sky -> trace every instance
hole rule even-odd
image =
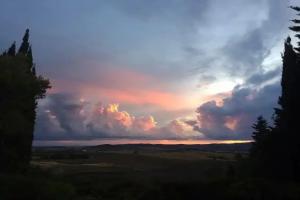
[[[281,58],[284,40],[290,33],[288,29],[295,14],[288,6],[300,4],[293,0],[173,0],[168,1],[158,0],[88,0],[84,1],[80,0],[1,0],[0,15],[0,51],[4,50],[15,40],[19,45],[26,28],[30,28],[30,38],[38,73],[50,79],[52,87],[45,99],[39,101],[34,139],[36,144],[52,144],[121,143],[144,142],[173,143],[177,141],[188,143],[207,143],[207,141],[246,141],[251,139],[251,125],[260,114],[270,121],[280,92]]]

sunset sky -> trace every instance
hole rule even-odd
[[[37,143],[53,144],[118,143],[146,142],[169,143],[176,141],[186,141],[183,143],[198,143],[247,140],[251,139],[251,125],[257,116],[263,115],[270,120],[280,92],[281,54],[284,40],[290,33],[288,28],[295,13],[288,8],[289,5],[297,5],[296,1],[278,0],[113,0],[26,0],[1,0],[0,15],[0,51],[5,50],[15,39],[19,45],[26,28],[30,28],[30,38],[38,73],[50,79],[53,88],[48,92],[47,98],[39,102],[35,139]]]

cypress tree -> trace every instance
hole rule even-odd
[[[287,91],[289,92],[286,113],[282,114],[285,121],[286,127],[283,127],[283,132],[286,131],[286,136],[289,140],[288,146],[289,151],[289,155],[291,160],[292,175],[295,180],[300,181],[300,143],[299,124],[298,120],[300,111],[300,94],[299,90],[300,86],[300,43],[298,39],[297,46],[294,52],[289,65],[290,69],[290,80],[286,82],[287,87],[291,88]],[[300,25],[300,19],[295,19],[291,21],[295,24],[289,28],[296,33],[295,36],[296,38],[300,39],[300,28],[299,23]],[[300,7],[292,7],[291,8],[296,11],[300,16]]]
[[[16,42],[13,42],[13,43],[9,49],[8,48],[7,55],[11,56],[15,56],[16,52]]]
[[[18,52],[20,54],[26,55],[28,52],[30,46],[29,41],[29,29],[26,29],[26,31],[23,37],[23,39],[22,44],[21,44],[19,49]]]
[[[270,135],[263,145],[262,151],[263,157],[259,158],[261,162],[265,163],[264,167],[268,167],[272,177],[287,179],[300,180],[300,140],[298,116],[300,112],[300,95],[299,91],[300,85],[300,62],[299,57],[300,47],[300,42],[298,42],[298,47],[294,47],[291,42],[291,38],[289,36],[284,43],[284,52],[282,55],[283,66],[282,71],[281,88],[282,86],[281,94],[278,100],[279,107],[275,108],[274,119],[274,126],[271,130]],[[296,25],[289,28],[292,30],[298,32],[300,31],[300,26],[298,26],[299,20],[292,20]],[[300,7],[290,7],[299,12],[300,12]],[[296,34],[296,37],[300,38],[300,34]],[[254,143],[253,150],[254,148],[256,143]]]
[[[298,46],[294,47],[291,42],[291,38],[289,36],[284,43],[284,52],[282,55],[282,61],[283,63],[281,85],[282,89],[278,102],[279,107],[275,108],[274,119],[274,128],[273,126],[266,140],[262,139],[259,139],[258,134],[264,130],[266,125],[262,119],[258,119],[258,121],[253,127],[256,131],[253,136],[254,142],[251,151],[251,155],[256,158],[260,163],[260,167],[264,168],[263,172],[269,172],[271,177],[274,177],[286,179],[291,179],[300,181],[300,140],[298,116],[300,112],[300,94],[299,90],[300,86],[300,42],[298,42]],[[300,20],[296,19],[291,21],[296,24],[289,29],[296,32],[296,37],[300,39],[300,25],[299,27]],[[300,7],[290,7],[294,10],[300,13]]]
[[[0,107],[1,111],[0,120],[0,171],[18,171],[26,169],[30,162],[34,128],[36,114],[37,100],[44,97],[47,89],[50,88],[49,81],[41,76],[37,76],[35,70],[35,66],[33,62],[32,49],[29,42],[29,30],[27,29],[17,55],[13,55],[13,46],[7,51],[11,54],[1,55],[0,58],[0,89],[1,93],[0,100]],[[14,76],[14,79],[9,78]]]
[[[28,97],[28,109],[27,118],[29,119],[28,136],[28,140],[24,141],[25,143],[24,149],[28,150],[27,151],[25,155],[28,155],[23,159],[28,160],[30,160],[31,156],[31,148],[33,139],[34,127],[36,119],[36,114],[37,100],[35,92],[32,92]],[[30,74],[34,77],[36,77],[33,60],[32,49],[30,45],[29,44],[28,52],[27,50],[26,57],[28,61],[28,69]],[[32,71],[34,68],[34,74],[33,71]],[[27,31],[25,34],[26,35]]]
[[[33,58],[31,44],[28,49],[28,51],[26,55],[27,55],[28,61],[32,68],[33,64]]]
[[[293,45],[291,43],[291,39],[292,38],[288,37],[285,42],[284,47],[284,52],[282,56],[283,67],[282,70],[281,86],[282,90],[281,91],[281,95],[278,100],[279,108],[275,108],[275,128],[282,131],[286,131],[289,127],[290,130],[292,124],[291,123],[293,119],[291,114],[295,109],[295,105],[293,98],[295,92],[295,85],[297,82],[297,54],[294,49]]]

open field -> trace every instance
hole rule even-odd
[[[34,148],[32,164],[32,171],[24,175],[0,175],[0,198],[3,193],[3,199],[36,199],[51,200],[55,199],[86,200],[98,199],[103,200],[151,200],[155,199],[159,200],[212,199],[265,199],[260,195],[268,194],[268,199],[300,199],[300,189],[298,185],[272,182],[263,179],[249,178],[249,173],[246,177],[242,175],[247,172],[248,164],[243,165],[245,159],[248,155],[242,150],[246,147],[220,146],[187,146],[177,145],[173,146],[155,145],[105,145],[93,147],[44,147]],[[6,192],[17,189],[20,193]]]
[[[39,149],[35,151],[32,164],[55,174],[60,174],[66,176],[89,174],[90,175],[110,177],[125,175],[130,178],[136,178],[145,180],[149,179],[153,179],[161,181],[173,179],[176,180],[202,180],[204,179],[223,176],[228,166],[235,162],[235,153],[205,152],[193,150],[186,151],[184,150],[173,151],[157,149],[129,150],[127,148],[114,150],[111,149],[103,150],[79,148],[77,149],[61,149],[51,150]]]
[[[38,167],[52,176],[69,183],[71,183],[81,197],[86,195],[96,197],[96,199],[149,199],[153,198],[170,199],[175,197],[169,197],[170,194],[175,195],[181,200],[188,193],[192,195],[202,183],[214,180],[226,178],[229,166],[235,163],[235,153],[226,152],[209,152],[192,149],[188,150],[176,147],[168,148],[170,147],[152,146],[136,146],[132,145],[129,149],[128,146],[107,146],[105,149],[103,146],[88,148],[41,148],[35,149],[32,165]],[[178,187],[175,191],[171,192],[174,188]]]
[[[81,150],[74,151],[71,153],[66,150],[58,151],[36,152],[32,164],[55,173],[60,173],[65,175],[83,173],[94,173],[97,175],[109,172],[113,175],[112,173],[128,173],[137,175],[140,173],[148,175],[146,176],[142,175],[141,178],[146,179],[150,176],[170,176],[175,178],[187,178],[190,174],[192,178],[202,178],[214,176],[219,176],[225,170],[226,166],[234,161],[234,153],[219,153],[195,151],[163,152],[159,151],[147,152],[127,151],[129,150],[118,151],[85,152]]]

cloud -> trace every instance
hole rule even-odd
[[[268,47],[264,46],[264,40],[261,33],[261,28],[259,28],[247,33],[239,40],[233,40],[228,43],[221,52],[225,52],[226,57],[223,59],[227,59],[226,63],[230,63],[232,68],[231,74],[235,75],[240,75],[240,73],[249,73],[249,70],[253,70],[253,68],[258,67],[263,60],[268,54]]]
[[[203,16],[206,12],[209,5],[209,0],[200,0],[202,1],[194,0],[187,0],[183,2],[175,0],[171,1],[166,1],[154,0],[150,1],[146,0],[132,0],[114,1],[114,0],[107,3],[116,8],[122,12],[127,15],[146,22],[154,18],[171,18],[177,22],[182,20],[190,25],[191,21],[197,21],[202,20]]]
[[[271,50],[278,42],[283,40],[288,31],[287,26],[288,22],[287,9],[288,3],[284,1],[278,0],[268,0],[266,6],[267,8],[265,14],[266,16],[259,21],[257,25],[252,28],[247,29],[246,32],[239,37],[232,37],[224,47],[223,47],[222,51],[224,56],[225,62],[232,76],[241,76],[245,77],[247,74],[251,74],[256,73],[260,70],[262,62],[269,56]],[[278,53],[278,57],[280,56]]]
[[[129,69],[116,69],[116,67],[112,67],[106,70],[98,70],[98,72],[91,76],[89,81],[80,81],[80,77],[76,80],[64,80],[58,79],[52,80],[53,90],[49,92],[59,93],[62,92],[76,93],[90,99],[100,99],[106,102],[120,102],[122,105],[127,104],[147,106],[155,106],[162,110],[175,110],[182,109],[187,103],[187,98],[172,89],[166,81],[158,79],[150,75]]]
[[[35,134],[35,140],[65,140],[88,139],[111,138],[153,139],[174,139],[192,137],[200,134],[192,133],[191,127],[179,119],[173,120],[166,125],[161,127],[157,126],[157,123],[153,116],[135,116],[125,111],[120,110],[119,105],[113,104],[91,103],[70,94],[55,93],[48,96],[48,98],[42,101],[38,110],[37,123]]]
[[[279,80],[280,79],[281,69],[280,67],[277,67],[273,70],[272,70],[262,73],[264,72],[254,74],[245,81],[245,83],[249,86],[259,86],[267,82],[277,80],[275,79]]]
[[[160,128],[158,131],[159,132],[164,135],[162,135],[162,140],[163,138],[176,139],[202,139],[202,135],[198,134],[195,132],[193,130],[185,121],[184,119],[176,119],[171,121],[165,126]]]
[[[196,69],[201,73],[212,74],[218,78],[222,78],[227,77],[244,79],[259,71],[264,60],[270,56],[271,49],[284,39],[288,33],[289,13],[287,1],[275,0],[270,0],[264,1],[257,0],[253,1],[235,1],[225,2],[213,9],[212,15],[218,16],[217,18],[212,16],[207,18],[216,30],[211,27],[207,29],[210,34],[203,33],[201,42],[203,43],[201,50],[205,53],[197,58]],[[236,13],[240,14],[236,18]],[[278,58],[280,52],[277,52]]]
[[[36,138],[54,138],[149,137],[181,137],[185,134],[175,134],[184,125],[174,120],[166,131],[157,122],[153,128],[153,122],[170,121],[181,117],[179,111],[185,116],[191,107],[199,105],[199,101],[206,101],[220,89],[232,90],[232,85],[246,80],[246,83],[235,88],[231,97],[218,96],[225,102],[213,102],[203,105],[202,131],[213,136],[218,130],[226,132],[216,134],[214,137],[219,138],[218,134],[228,133],[226,137],[235,130],[235,137],[247,137],[236,130],[242,130],[243,123],[248,127],[246,123],[248,114],[241,115],[234,114],[247,110],[229,102],[236,102],[242,105],[254,103],[253,109],[262,108],[252,112],[265,112],[277,98],[270,100],[270,106],[266,103],[279,89],[273,85],[272,74],[263,73],[261,77],[262,62],[268,57],[273,60],[268,52],[287,35],[289,15],[288,2],[280,0],[250,0],[246,1],[236,0],[221,1],[217,0],[172,0],[168,1],[152,0],[92,1],[85,3],[80,0],[73,0],[72,4],[62,0],[57,7],[57,1],[40,1],[4,0],[0,9],[0,25],[8,30],[0,32],[0,48],[8,47],[12,41],[22,37],[25,28],[31,27],[31,40],[34,47],[34,55],[38,71],[50,79],[54,87],[54,91],[39,109],[38,121]],[[118,109],[106,114],[94,113],[96,108],[111,109],[110,102],[119,102],[126,111]],[[94,102],[100,99],[106,104],[78,103],[80,95]],[[10,20],[12,9],[15,14],[14,21]],[[76,93],[76,96],[65,95],[66,92]],[[274,53],[280,59],[278,48]],[[155,118],[144,113],[154,113]],[[206,94],[204,90],[208,88],[211,93]],[[265,97],[267,92],[272,93],[270,97]],[[149,129],[138,134],[138,130]],[[215,129],[208,130],[215,123]],[[250,116],[257,115],[248,111]],[[189,132],[185,137],[192,137]],[[136,115],[145,117],[132,116],[132,112]]]
[[[278,97],[280,93],[280,74],[281,70],[280,65],[280,59],[268,67],[264,66],[264,61],[268,60],[274,60],[274,55],[280,58],[280,51],[273,55],[270,54],[272,48],[282,41],[287,33],[288,18],[288,14],[287,10],[288,2],[278,0],[270,1],[264,1],[265,5],[252,1],[254,7],[250,7],[254,11],[257,6],[262,6],[266,11],[261,13],[259,11],[254,18],[250,19],[247,24],[254,24],[250,27],[239,26],[239,32],[234,33],[234,26],[230,30],[231,36],[226,37],[227,41],[215,49],[214,54],[218,56],[211,55],[202,61],[209,70],[215,69],[213,75],[219,78],[218,75],[224,73],[227,78],[234,80],[234,78],[240,78],[245,83],[237,85],[232,91],[232,94],[228,97],[223,98],[222,102],[210,101],[202,104],[196,111],[198,113],[197,120],[187,121],[196,130],[204,134],[207,138],[220,139],[251,139],[251,125],[255,120],[257,116],[261,114],[270,119],[272,115],[274,106],[276,107]],[[243,15],[245,19],[240,18],[238,20],[247,21],[250,13]],[[270,68],[274,70],[265,71],[264,68]],[[202,69],[201,73],[208,73]]]
[[[197,86],[198,88],[202,88],[207,86],[211,84],[212,83],[217,80],[216,77],[215,77],[211,75],[204,75],[200,76],[199,82],[200,82]]]
[[[215,101],[210,101],[203,104],[195,111],[198,113],[197,120],[187,121],[188,124],[194,127],[194,129],[204,134],[207,138],[214,139],[251,139],[251,125],[259,115],[263,115],[267,118],[270,119],[272,115],[274,106],[276,107],[277,100],[280,93],[280,84],[278,78],[280,75],[280,70],[275,70],[271,72],[255,74],[247,80],[249,81],[237,86],[233,90],[231,96],[223,99],[221,104],[219,104]],[[269,81],[273,79],[273,83]]]
[[[92,115],[88,120],[87,128],[88,126],[88,132],[93,132],[96,137],[98,132],[105,133],[107,134],[107,137],[126,137],[126,136],[130,137],[130,134],[135,137],[139,137],[139,134],[143,134],[143,133],[147,132],[151,132],[155,128],[157,123],[152,116],[140,117],[136,117],[131,115],[125,111],[119,111],[119,104],[109,104],[104,107],[101,103],[96,105],[92,111]],[[140,135],[140,138],[144,136]]]
[[[86,116],[83,113],[83,108],[85,105],[76,100],[72,95],[60,93],[55,94],[51,94],[47,99],[40,101],[40,108],[38,109],[37,118],[36,132],[35,139],[51,138],[49,139],[56,138],[63,138],[67,136],[70,137],[79,137],[80,133],[84,132],[85,128],[84,121],[86,120]],[[50,134],[54,132],[56,134]]]

